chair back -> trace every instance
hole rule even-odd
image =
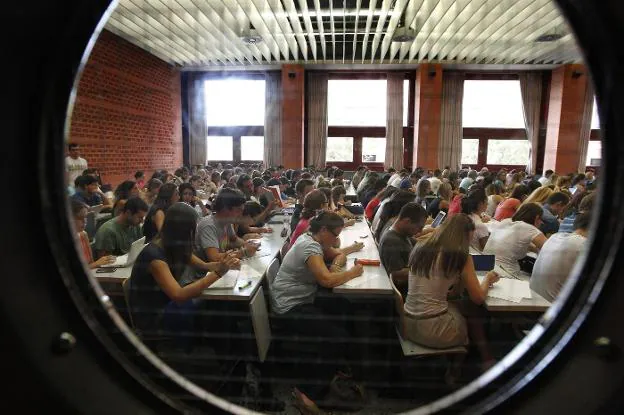
[[[266,279],[268,284],[268,288],[269,294],[276,276],[279,270],[280,264],[279,260],[276,258],[274,258],[269,265],[266,272]]]
[[[96,231],[96,213],[94,212],[88,212],[86,218],[85,231],[86,231],[89,238],[91,240],[95,237]]]
[[[289,249],[290,244],[289,239],[287,239],[282,246],[280,250],[280,260],[282,263]]]
[[[126,306],[131,326],[134,330],[135,328],[133,321],[132,314],[130,304],[130,288],[129,283],[130,277],[127,277],[122,283],[122,288],[126,305]]]
[[[404,336],[404,300],[402,295],[396,286],[391,276],[389,276],[390,282],[393,290],[393,294],[395,302],[395,309],[397,313],[398,317],[398,321],[397,323],[398,329],[401,335]]]

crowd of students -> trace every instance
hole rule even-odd
[[[340,235],[343,228],[354,224],[356,217],[364,215],[377,242],[381,260],[391,280],[405,298],[403,331],[408,339],[429,347],[442,348],[468,344],[468,338],[478,347],[485,369],[493,364],[482,323],[483,303],[490,287],[501,277],[492,271],[479,283],[470,250],[494,254],[498,263],[511,272],[520,272],[520,263],[530,250],[538,253],[530,281],[531,288],[548,300],[554,301],[585,244],[596,187],[593,173],[560,176],[549,170],[542,177],[516,172],[462,169],[426,171],[422,169],[378,172],[359,167],[350,181],[360,203],[345,200],[346,191],[343,171],[334,167],[320,173],[313,169],[287,170],[280,166],[263,170],[260,165],[218,166],[180,167],[173,174],[160,169],[147,180],[139,171],[134,180],[121,183],[109,198],[101,189],[96,170],[87,170],[75,178],[71,202],[83,254],[91,267],[103,266],[129,250],[131,243],[145,235],[147,245],[135,261],[130,279],[130,307],[136,330],[143,333],[192,327],[196,323],[193,316],[200,303],[192,301],[229,270],[240,267],[240,261],[254,255],[259,246],[253,240],[272,229],[263,226],[280,204],[267,187],[278,186],[281,202],[293,204],[290,243],[270,291],[272,313],[283,318],[280,329],[290,333],[332,339],[350,338],[349,327],[327,316],[347,312],[334,304],[318,301],[318,293],[335,287],[363,274],[362,265],[347,264],[346,256],[363,248],[361,242],[341,247]],[[100,226],[91,245],[83,230],[88,208],[99,205],[111,210],[112,218]],[[322,386],[298,385],[293,394],[303,410],[316,411],[316,403],[326,391]],[[346,369],[337,367],[332,373],[324,373],[331,385],[351,376]],[[345,357],[346,350],[338,340],[336,346],[323,351],[333,358]],[[446,220],[437,228],[426,227],[441,212],[446,212]],[[181,324],[180,309],[187,319]]]

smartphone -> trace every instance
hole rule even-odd
[[[431,227],[434,228],[438,227],[443,221],[445,219],[446,213],[443,211],[439,211],[438,215],[436,217],[433,222],[432,221]]]
[[[107,267],[105,268],[98,268],[96,271],[96,273],[112,273],[116,271],[117,269],[118,268],[111,267]]]

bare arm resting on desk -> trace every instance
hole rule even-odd
[[[218,271],[222,266],[222,262],[227,264],[228,268],[233,269],[240,269],[240,262],[235,256],[231,254],[227,254],[223,255],[220,262],[205,262],[193,254],[191,257],[190,264],[193,268],[205,271]]]
[[[308,258],[306,265],[313,273],[319,285],[326,288],[332,288],[341,285],[350,280],[361,275],[363,272],[363,266],[358,264],[346,271],[338,272],[331,272],[327,267],[322,256],[314,255]]]
[[[173,276],[167,263],[161,260],[154,260],[149,263],[148,270],[164,293],[173,301],[177,303],[182,303],[186,301],[199,296],[204,290],[222,276],[215,272],[211,272],[202,278],[188,285],[181,287],[178,282]]]
[[[462,271],[461,277],[463,284],[468,292],[470,298],[473,303],[479,305],[484,303],[488,293],[490,285],[500,280],[498,274],[492,271],[488,272],[486,276],[481,283],[479,283],[472,258],[469,254],[467,260]]]

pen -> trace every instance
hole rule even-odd
[[[239,286],[239,290],[244,289],[250,286],[252,282],[249,280],[247,280],[243,285]]]

